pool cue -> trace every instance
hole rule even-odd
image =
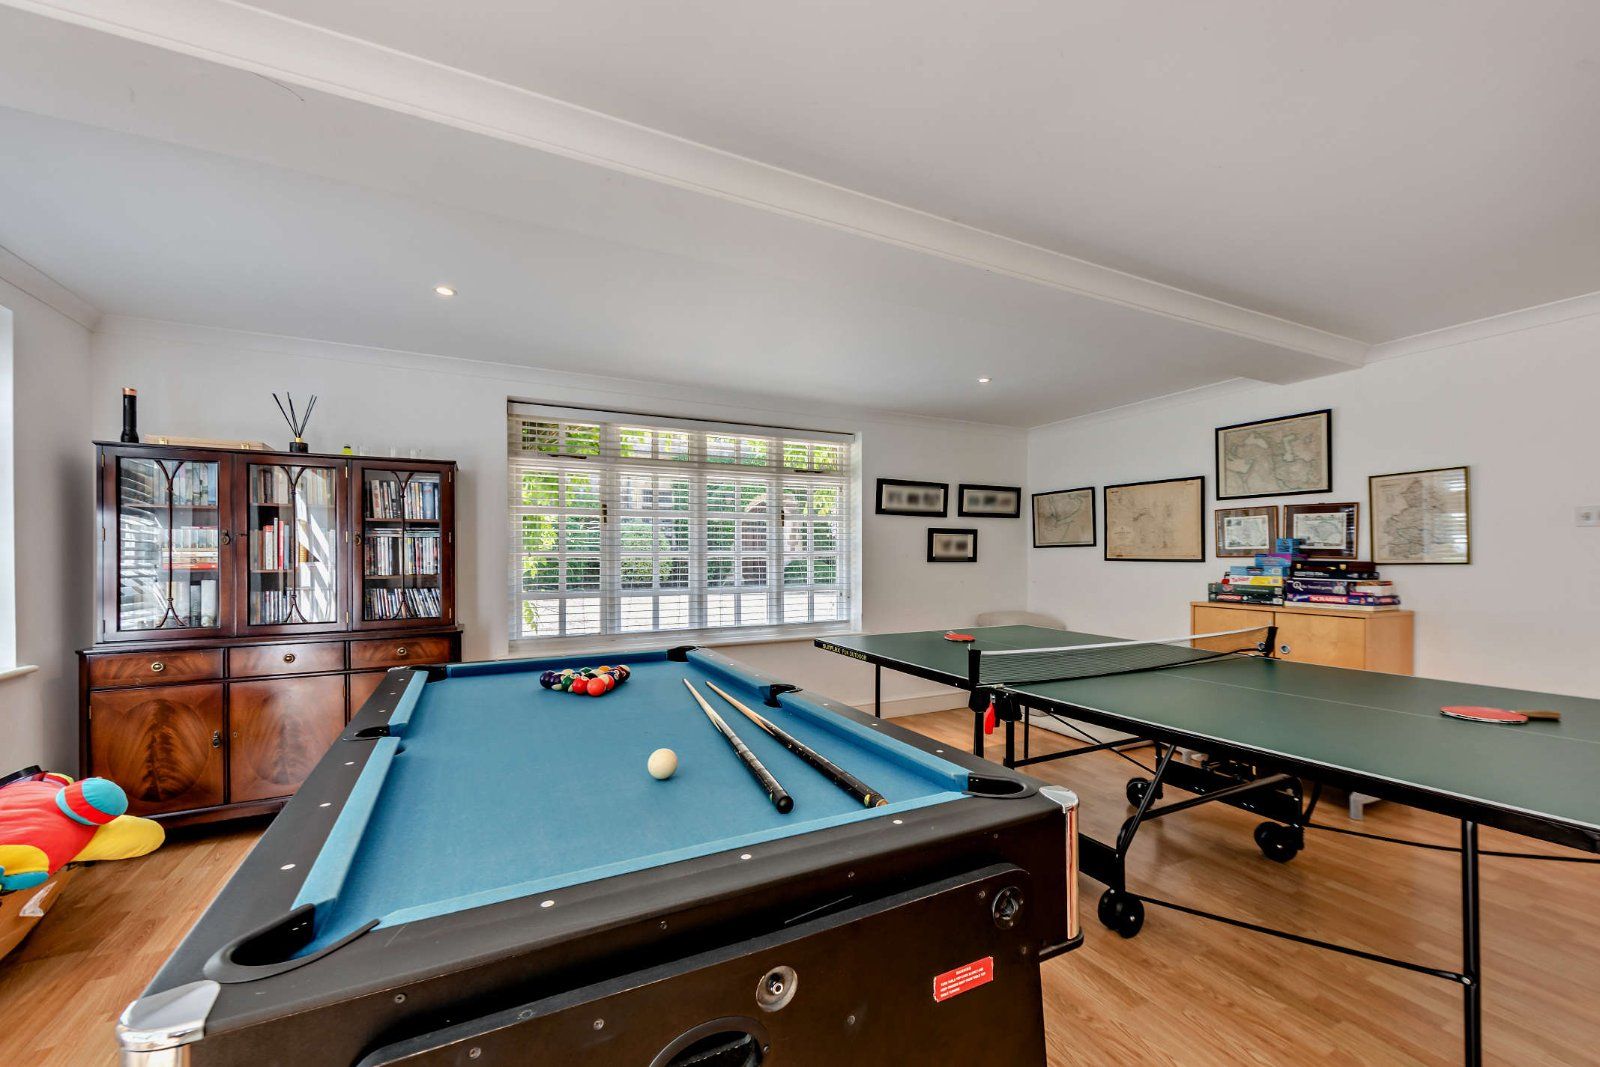
[[[730,695],[714,683],[707,681],[706,685],[790,751],[801,758],[866,807],[884,806],[888,803],[884,797],[816,751],[783,730]]]
[[[764,789],[780,814],[787,814],[793,809],[794,803],[790,795],[720,716],[704,699],[686,677],[684,683],[712,724],[739,757],[749,772]]]

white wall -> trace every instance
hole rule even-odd
[[[38,671],[0,681],[0,773],[33,763],[75,774],[77,766],[77,669],[74,651],[92,638],[93,456],[85,437],[91,335],[86,328],[7,282],[0,280],[0,305],[11,311],[13,330],[12,400],[14,457],[15,549],[19,565],[15,574],[16,654],[18,664],[37,665]]]
[[[508,625],[505,406],[508,397],[859,433],[865,486],[862,626],[870,631],[968,625],[978,611],[1020,607],[1025,599],[1026,521],[955,519],[935,521],[872,515],[872,482],[881,476],[950,481],[1015,484],[1025,464],[1026,436],[1022,431],[965,423],[805,408],[783,402],[698,390],[245,333],[112,318],[104,321],[94,338],[92,423],[81,439],[115,437],[120,425],[120,387],[139,388],[141,432],[286,443],[288,432],[270,396],[273,391],[320,396],[307,437],[315,451],[336,451],[346,442],[386,456],[391,448],[459,461],[458,510],[458,615],[466,630],[465,655],[487,659],[506,655]],[[767,672],[847,702],[866,703],[872,697],[870,668],[814,649],[808,641],[732,647],[729,652]],[[979,562],[973,566],[925,563],[925,530],[931,525],[979,527]],[[885,685],[885,699],[900,700],[899,711],[952,705],[952,699],[927,682],[898,678]]]
[[[1590,315],[1383,361],[1343,374],[1288,386],[1231,385],[1085,417],[1033,430],[1029,436],[1029,491],[1203,474],[1215,507],[1213,431],[1217,426],[1326,407],[1333,408],[1334,492],[1287,502],[1360,501],[1362,556],[1368,554],[1367,475],[1464,464],[1470,466],[1472,564],[1464,566],[1384,566],[1417,620],[1417,674],[1595,696],[1600,689],[1600,528],[1576,528],[1574,506],[1600,502],[1600,451],[1596,439],[1596,405],[1600,398],[1600,315]],[[1214,557],[1208,513],[1206,564],[1104,562],[1103,547],[1029,550],[1029,602],[1032,609],[1064,614],[1076,628],[1132,637],[1163,637],[1188,632],[1188,601],[1202,598],[1227,565]],[[1227,502],[1227,506],[1286,502],[1265,500]]]

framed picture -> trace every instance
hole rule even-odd
[[[948,483],[939,483],[880,478],[876,484],[876,514],[929,517],[945,517],[948,513]]]
[[[958,516],[965,517],[1015,518],[1020,517],[1020,505],[1021,491],[1020,487],[967,484],[961,484],[958,488]]]
[[[1215,553],[1219,558],[1236,557],[1252,557],[1257,554],[1272,553],[1278,533],[1278,508],[1274,506],[1260,506],[1214,510]]]
[[[1302,540],[1301,552],[1309,557],[1340,559],[1356,559],[1358,555],[1358,524],[1359,504],[1354,502],[1344,503],[1327,503],[1284,506],[1285,536]]]
[[[1087,547],[1097,544],[1095,487],[1078,488],[1032,494],[1033,547]]]
[[[1470,564],[1468,467],[1460,466],[1369,477],[1370,550],[1375,564]]]
[[[1199,562],[1205,560],[1204,522],[1205,480],[1203,475],[1185,478],[1108,485],[1103,490],[1106,560]]]
[[[1331,408],[1300,414],[1222,427],[1215,431],[1217,494],[1219,500],[1332,492],[1331,437]]]
[[[977,541],[978,531],[974,529],[952,529],[930,528],[928,531],[927,562],[949,562],[954,563],[975,562],[977,557]]]

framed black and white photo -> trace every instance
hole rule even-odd
[[[1200,562],[1205,560],[1204,524],[1205,482],[1203,475],[1193,477],[1111,485],[1104,487],[1105,543],[1104,558],[1109,561],[1151,561]]]
[[[1375,564],[1470,564],[1468,467],[1460,466],[1369,477],[1370,550]]]
[[[1270,506],[1232,508],[1219,508],[1214,511],[1215,551],[1219,558],[1252,557],[1257,554],[1273,553],[1278,532],[1278,507]]]
[[[1095,489],[1093,486],[1032,494],[1033,547],[1087,547],[1097,544]]]
[[[1215,430],[1217,500],[1332,492],[1331,409],[1322,410],[1222,427]]]
[[[977,539],[978,533],[976,529],[952,529],[930,528],[928,531],[927,562],[975,562],[977,557]]]
[[[958,488],[958,515],[962,517],[1001,518],[1018,518],[1020,514],[1021,487],[968,484],[961,484]]]
[[[1284,505],[1285,536],[1301,540],[1300,551],[1308,557],[1336,559],[1356,559],[1358,555],[1358,502]]]
[[[886,478],[879,478],[876,484],[876,514],[930,517],[945,517],[948,513],[948,483],[938,483]]]

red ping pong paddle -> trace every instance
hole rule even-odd
[[[971,642],[975,640],[974,636],[970,634],[951,632],[947,632],[944,636],[945,640],[960,642]]]
[[[1560,721],[1561,716],[1559,711],[1547,710],[1515,710],[1484,706],[1443,706],[1440,710],[1444,716],[1471,721],[1510,725],[1523,724],[1531,720],[1552,721]]]
[[[987,735],[992,735],[996,727],[997,718],[995,700],[991,697],[983,718],[984,733]]]

